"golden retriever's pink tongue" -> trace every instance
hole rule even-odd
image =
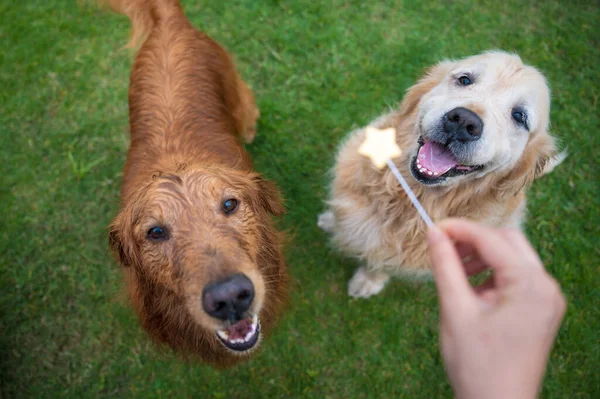
[[[419,151],[418,158],[420,165],[429,171],[433,172],[437,175],[443,174],[452,168],[457,166],[457,162],[453,154],[448,149],[437,143],[433,142],[425,142]]]

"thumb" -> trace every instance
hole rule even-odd
[[[475,300],[475,295],[471,286],[468,280],[467,275],[458,253],[453,243],[447,235],[435,225],[428,231],[428,239],[430,260],[433,267],[433,274],[438,293],[440,304],[442,310],[457,306],[464,307],[468,306]]]

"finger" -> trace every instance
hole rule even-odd
[[[479,255],[474,255],[467,259],[463,259],[463,267],[465,271],[468,276],[474,276],[479,274],[489,269],[487,263],[480,258]]]
[[[488,268],[486,264],[481,258],[472,245],[467,244],[459,242],[455,242],[455,247],[458,253],[464,268],[468,276],[473,276],[478,274],[484,271]]]
[[[532,246],[530,242],[526,237],[520,230],[512,228],[501,229],[500,233],[505,237],[505,239],[508,241],[515,247],[523,257],[526,262],[521,262],[529,266],[533,266],[538,268],[543,269],[543,264],[534,248]]]
[[[475,249],[472,245],[465,243],[459,242],[455,242],[455,247],[461,259],[463,259],[468,256],[472,256],[476,254],[476,250]]]
[[[495,288],[495,284],[494,277],[492,276],[482,284],[473,288],[478,298],[482,300],[487,303],[492,303],[496,301],[498,297],[498,292]]]
[[[442,311],[457,306],[465,307],[474,301],[475,297],[469,282],[458,253],[449,237],[435,226],[429,230],[428,237],[430,259],[433,267],[433,272]]]
[[[470,245],[474,248],[481,259],[489,268],[496,271],[498,275],[504,277],[503,280],[510,281],[518,276],[515,275],[515,266],[520,265],[523,261],[520,251],[515,249],[510,242],[498,229],[494,229],[483,225],[459,219],[449,219],[440,223],[440,228],[452,239],[463,244]]]
[[[478,294],[480,294],[484,292],[495,288],[495,284],[493,276],[490,276],[486,281],[479,285],[474,287],[474,291]]]

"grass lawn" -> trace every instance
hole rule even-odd
[[[281,324],[258,356],[243,366],[222,372],[197,364],[187,364],[150,343],[121,294],[121,273],[107,249],[107,225],[117,211],[119,186],[128,142],[127,87],[132,54],[119,49],[128,39],[129,20],[88,7],[77,7],[74,1],[0,1],[0,153],[3,160],[0,189],[3,226],[0,243],[0,398],[165,397],[226,398],[430,398],[451,396],[438,350],[437,305],[433,283],[395,281],[377,298],[355,301],[346,296],[346,283],[357,264],[333,252],[315,222],[326,194],[327,174],[338,143],[350,129],[362,125],[399,100],[425,67],[445,57],[462,57],[495,47],[515,52],[545,73],[553,90],[552,130],[569,149],[570,157],[555,172],[532,186],[527,231],[552,274],[560,281],[570,305],[550,362],[542,393],[545,398],[600,398],[600,230],[599,169],[596,155],[600,152],[600,14],[598,1],[441,0],[366,1],[184,0],[188,17],[235,55],[242,74],[255,90],[262,115],[257,140],[249,147],[257,169],[281,185],[289,210],[281,224],[294,235],[286,253],[294,283],[291,305]]]

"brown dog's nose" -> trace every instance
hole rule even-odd
[[[250,279],[243,274],[236,274],[224,279],[207,285],[203,290],[202,303],[204,310],[210,315],[221,320],[227,320],[234,323],[243,319],[245,312],[249,309],[254,297],[254,287]]]
[[[465,108],[458,107],[445,114],[443,118],[443,131],[448,134],[451,140],[456,140],[463,142],[478,140],[481,136],[483,129],[483,123],[477,114]]]

